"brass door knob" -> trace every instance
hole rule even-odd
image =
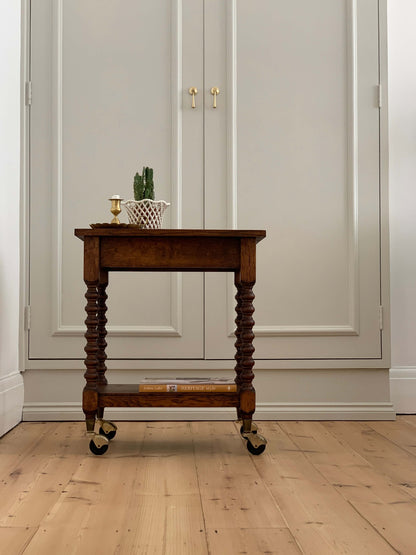
[[[217,107],[216,100],[218,94],[220,94],[220,91],[218,87],[212,87],[210,93],[214,96],[213,103],[213,108],[215,108]]]
[[[190,95],[192,95],[192,108],[196,108],[195,100],[195,96],[198,92],[197,88],[195,87],[191,87],[188,92],[189,92]]]

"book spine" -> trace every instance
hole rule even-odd
[[[175,393],[212,392],[237,392],[237,384],[139,384],[139,393],[146,393],[168,392]]]

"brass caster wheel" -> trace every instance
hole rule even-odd
[[[109,440],[104,436],[97,434],[95,434],[93,438],[90,440],[89,447],[91,452],[95,455],[102,455],[108,450],[109,444]]]
[[[109,440],[111,440],[115,437],[117,429],[117,426],[113,423],[109,421],[102,420],[101,425],[99,429],[99,434],[105,437]]]
[[[100,447],[97,447],[94,442],[95,441],[91,440],[89,446],[91,452],[95,455],[103,455],[108,449],[108,445],[106,444]]]
[[[247,448],[250,453],[254,455],[258,455],[262,454],[265,450],[266,446],[267,445],[263,444],[257,447],[253,446],[253,444],[249,441],[247,439]]]
[[[264,452],[266,447],[267,441],[262,435],[258,434],[256,429],[256,432],[245,432],[247,433],[242,432],[242,436],[247,442],[247,448],[250,453],[254,455],[259,455]]]

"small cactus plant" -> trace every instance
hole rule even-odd
[[[148,167],[144,167],[141,175],[137,172],[134,176],[133,186],[134,200],[129,200],[122,203],[127,212],[129,223],[143,229],[158,229],[162,227],[162,219],[166,208],[171,204],[163,200],[155,201],[153,174],[153,169]]]
[[[137,172],[134,177],[134,181],[133,185],[134,195],[135,200],[138,201],[145,199],[149,199],[154,200],[154,188],[153,173],[153,169],[148,167],[143,167],[142,176]]]

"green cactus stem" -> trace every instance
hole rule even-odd
[[[154,188],[153,173],[153,169],[151,168],[146,167],[145,172],[145,181],[144,198],[150,199],[154,200]]]
[[[134,177],[134,182],[133,186],[134,192],[134,197],[136,201],[141,200],[144,198],[144,185],[142,177],[139,173],[136,173]]]
[[[153,173],[153,169],[148,167],[143,167],[142,175],[135,173],[133,186],[134,192],[134,197],[136,201],[146,199],[150,199],[154,200],[154,188]]]

